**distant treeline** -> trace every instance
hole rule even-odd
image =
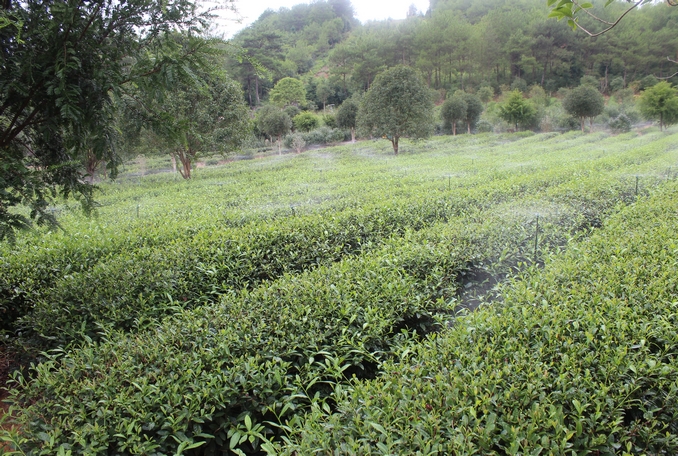
[[[580,32],[573,32],[565,23],[548,18],[549,10],[545,0],[432,0],[430,10],[422,12],[410,8],[407,19],[369,22],[362,26],[354,16],[350,0],[327,0],[266,12],[251,26],[239,33],[233,40],[250,59],[233,59],[229,71],[241,83],[250,106],[261,104],[276,81],[284,77],[297,77],[305,81],[309,99],[319,105],[340,103],[353,93],[367,90],[378,73],[397,64],[413,66],[420,70],[429,86],[442,93],[458,90],[473,91],[482,86],[490,86],[498,93],[518,79],[529,85],[539,85],[549,92],[578,85],[583,75],[597,77],[602,93],[625,87],[648,76],[667,77],[678,71],[678,66],[666,58],[676,59],[678,48],[678,8],[672,8],[663,3],[648,5],[632,12],[613,30],[598,38],[590,38]],[[613,18],[625,5],[622,1],[604,7],[604,1],[596,1],[593,13],[602,18]],[[595,23],[587,24],[587,17],[582,17],[581,22],[595,29]]]

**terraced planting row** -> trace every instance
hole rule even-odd
[[[457,217],[472,217],[501,203],[513,201],[515,211],[532,218],[545,203],[544,211],[567,210],[582,216],[581,227],[597,223],[604,212],[619,201],[631,198],[636,191],[631,173],[644,173],[641,189],[666,178],[660,175],[674,162],[671,140],[655,133],[641,138],[597,138],[596,147],[613,147],[617,143],[629,150],[613,154],[595,150],[589,137],[581,135],[530,137],[511,143],[496,145],[497,139],[467,140],[451,155],[449,145],[438,140],[419,146],[428,152],[415,154],[397,162],[383,157],[361,158],[364,149],[338,149],[336,157],[303,157],[296,182],[299,186],[308,175],[305,171],[321,163],[328,168],[328,195],[344,194],[353,189],[353,199],[342,197],[344,207],[273,219],[267,217],[236,227],[220,222],[221,212],[176,222],[172,214],[163,221],[157,216],[126,230],[124,221],[108,220],[105,231],[76,219],[68,230],[79,230],[72,240],[62,233],[30,246],[26,241],[2,259],[0,279],[0,308],[5,310],[4,328],[19,316],[24,334],[39,334],[38,344],[49,347],[97,337],[102,330],[141,328],[179,310],[216,301],[220,293],[250,288],[288,272],[297,272],[378,247],[384,239]],[[444,179],[439,170],[449,167],[459,168],[459,177]],[[246,181],[265,166],[253,162],[254,171],[237,171]],[[289,161],[282,164],[288,182],[295,174]],[[525,196],[544,200],[531,207],[522,201]],[[469,164],[465,154],[472,152],[483,157]],[[513,166],[516,159],[529,164],[529,168]],[[185,184],[173,182],[173,186],[189,191]],[[543,152],[551,148],[565,152]],[[171,196],[162,196],[163,201],[171,201]],[[130,242],[136,232],[138,239]]]
[[[673,181],[652,197],[625,209],[605,223],[604,228],[587,240],[570,245],[565,253],[548,260],[544,270],[532,269],[503,290],[503,302],[459,319],[453,327],[422,343],[405,347],[399,356],[382,364],[383,372],[377,379],[357,382],[335,391],[331,411],[319,400],[310,414],[290,429],[284,443],[269,446],[283,454],[623,454],[676,454],[678,450],[678,283],[674,274],[678,256],[678,186]]]
[[[299,185],[308,162],[327,167],[327,192],[353,188],[354,202],[338,210],[320,209],[250,222],[240,227],[217,225],[218,215],[207,216],[188,235],[168,244],[160,243],[92,260],[92,268],[65,275],[57,270],[34,295],[22,323],[58,345],[78,340],[82,345],[44,360],[13,394],[20,430],[11,439],[28,454],[101,454],[218,454],[226,450],[247,454],[278,452],[357,454],[427,453],[454,454],[456,448],[476,449],[479,453],[510,452],[509,422],[497,433],[498,411],[489,440],[463,447],[436,438],[444,424],[428,428],[428,421],[410,421],[398,410],[437,410],[438,402],[419,403],[416,395],[394,399],[388,414],[372,409],[370,392],[383,388],[386,402],[402,368],[408,383],[428,355],[431,372],[451,359],[451,350],[468,351],[477,362],[466,366],[465,381],[483,372],[477,386],[488,389],[498,374],[483,371],[483,353],[498,350],[510,367],[509,349],[529,350],[532,331],[501,348],[507,330],[474,341],[474,316],[455,320],[463,277],[473,268],[484,268],[489,274],[501,274],[554,255],[572,238],[582,236],[612,213],[671,178],[678,159],[675,136],[653,132],[646,135],[608,138],[603,135],[538,135],[503,144],[476,137],[411,145],[411,152],[396,159],[379,155],[379,143],[327,150],[300,157]],[[67,262],[70,254],[87,258],[88,246],[54,251],[57,262]],[[380,421],[360,420],[360,413],[382,413],[396,423],[386,429]],[[488,396],[497,403],[508,401],[533,374],[524,375],[505,398]],[[17,250],[3,258],[9,272],[24,260]],[[110,228],[88,231],[95,237],[126,226],[110,221]],[[560,305],[547,299],[536,303],[546,319],[548,305]],[[470,349],[462,336],[439,349],[457,331],[474,344]],[[434,392],[443,380],[420,380]],[[539,443],[550,451],[562,443],[560,439]],[[88,296],[87,285],[101,281],[104,285]],[[72,219],[72,226],[86,232],[87,222]],[[523,334],[519,319],[514,315],[512,331]],[[524,447],[532,445],[532,434],[517,440]],[[491,413],[474,406],[478,420]],[[271,161],[237,166],[272,167]],[[351,400],[364,387],[363,403]],[[500,310],[511,315],[508,297]],[[454,391],[446,391],[444,401],[453,401]],[[48,255],[36,245],[32,255]],[[110,236],[114,244],[129,235]],[[164,237],[172,228],[159,225]],[[100,341],[86,342],[98,333]],[[345,434],[334,426],[346,426]]]

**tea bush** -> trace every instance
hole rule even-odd
[[[253,208],[254,203],[235,200],[238,193],[228,188],[222,207],[206,198],[184,209],[173,201],[189,201],[198,190],[212,195],[224,181],[195,181],[190,188],[174,183],[145,184],[135,192],[122,188],[112,193],[111,211],[136,199],[140,190],[162,202],[157,209],[146,207],[147,218],[120,218],[108,231],[79,225],[73,235],[48,234],[33,245],[25,239],[16,249],[0,256],[0,305],[4,329],[12,328],[14,319],[21,317],[24,334],[42,334],[40,344],[46,347],[97,337],[102,328],[139,329],[179,310],[216,301],[220,293],[254,286],[288,272],[297,272],[373,248],[389,236],[399,235],[408,228],[419,229],[455,217],[478,216],[477,212],[511,201],[520,212],[526,195],[539,197],[578,213],[580,228],[598,225],[606,212],[617,203],[631,201],[635,196],[633,173],[644,174],[639,191],[664,179],[657,171],[671,166],[675,151],[672,138],[652,135],[608,137],[604,134],[533,135],[528,133],[516,143],[517,134],[503,137],[485,135],[437,139],[417,147],[430,153],[406,155],[395,162],[365,158],[361,147],[339,149],[336,158],[346,163],[322,173],[304,174],[322,163],[308,153],[294,161],[236,164],[224,173],[235,180],[245,169],[248,185],[270,198],[298,198],[300,178],[306,186],[331,187],[333,192],[315,195],[324,201],[319,205],[281,205],[281,217]],[[451,159],[459,171],[455,176],[440,174]],[[460,147],[459,155],[450,156],[449,147]],[[267,166],[267,177],[261,176],[261,166]],[[478,157],[477,165],[468,156]]]
[[[654,196],[622,211],[589,239],[570,246],[562,256],[551,258],[543,271],[533,269],[504,289],[503,302],[458,320],[453,328],[403,352],[400,358],[384,363],[384,374],[377,379],[358,382],[338,392],[336,410],[328,411],[317,407],[295,427],[278,449],[285,454],[633,454],[675,454],[678,449],[677,355],[678,341],[676,305],[678,298],[674,267],[678,258],[678,185],[672,182]]]

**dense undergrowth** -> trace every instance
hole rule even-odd
[[[521,413],[544,412],[555,426],[571,426],[570,409],[556,399],[573,397],[587,412],[597,398],[561,391],[550,397],[542,383],[528,402],[521,389],[538,375],[529,370],[529,355],[539,358],[554,337],[521,327],[523,317],[547,319],[550,306],[558,319],[567,299],[535,271],[508,290],[502,305],[456,321],[457,298],[468,270],[480,268],[491,274],[505,274],[556,254],[573,238],[584,237],[610,215],[670,179],[678,158],[673,135],[652,131],[644,135],[582,134],[445,138],[408,146],[398,158],[384,156],[381,143],[365,143],[287,158],[248,162],[209,172],[189,184],[153,177],[155,184],[129,182],[108,187],[98,220],[89,221],[63,210],[66,232],[28,236],[3,249],[0,279],[0,306],[17,320],[4,328],[23,332],[16,342],[40,348],[65,347],[45,355],[28,378],[20,378],[13,395],[21,433],[13,438],[27,454],[175,454],[219,454],[226,449],[247,454],[297,449],[299,455],[336,450],[337,454],[502,453],[536,448],[534,433],[520,434]],[[447,377],[413,380],[422,371],[451,370],[462,357],[453,350],[467,353],[476,363],[462,364],[464,387]],[[557,364],[563,359],[552,350],[549,367],[538,371],[556,389],[573,379]],[[513,310],[521,283],[540,293],[530,304],[536,313]],[[586,348],[573,336],[561,350],[570,363],[581,363]],[[475,340],[475,317],[511,326]],[[480,400],[467,414],[461,405],[435,415],[438,406],[471,397],[475,385]],[[491,364],[493,350],[506,356],[506,367],[525,355],[523,373]],[[586,254],[575,266],[591,280],[603,273]],[[564,451],[575,433],[547,439],[545,451]],[[581,448],[596,448],[599,436],[582,431]],[[622,238],[619,215],[603,232]],[[656,197],[632,210],[659,206],[671,198]],[[241,179],[246,203],[238,202],[233,186]],[[571,245],[568,251],[578,251],[606,239]],[[515,382],[501,398],[493,393],[507,385],[501,377]],[[603,301],[615,291],[605,290],[591,302]],[[379,411],[368,405],[384,392]],[[135,215],[136,201],[143,201],[145,215]],[[438,391],[440,395],[423,402],[417,398]],[[562,287],[571,286],[573,278],[563,278]],[[434,423],[418,407],[442,421]],[[569,389],[585,385],[578,377]],[[652,430],[646,430],[654,445],[658,445]],[[627,225],[630,234],[641,228]],[[646,265],[662,257],[644,259]]]

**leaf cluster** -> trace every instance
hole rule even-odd
[[[670,265],[676,261],[676,250],[669,248],[678,234],[676,221],[678,188],[673,181],[651,198],[624,209],[588,240],[571,244],[562,257],[552,258],[544,270],[532,269],[504,290],[504,302],[457,320],[452,329],[417,346],[402,351],[401,358],[385,363],[385,373],[376,380],[358,383],[344,390],[335,410],[328,412],[316,408],[295,433],[294,444],[284,449],[284,454],[311,453],[331,448],[354,454],[399,454],[412,453],[469,454],[500,452],[508,454],[590,452],[610,454],[675,451],[678,447],[675,384],[678,373],[674,360],[676,348],[675,291],[670,285]]]

